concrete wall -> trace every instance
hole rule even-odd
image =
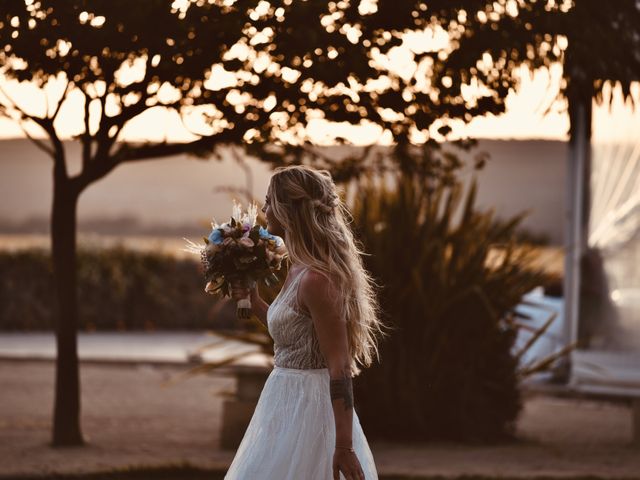
[[[226,152],[221,160],[204,161],[183,156],[118,166],[110,175],[87,189],[80,198],[79,217],[82,226],[99,231],[115,230],[121,232],[145,228],[173,235],[183,231],[202,229],[214,215],[217,220],[225,220],[231,210],[231,193],[215,192],[214,188],[226,185],[246,187],[247,178],[230,153]],[[481,207],[495,207],[498,216],[509,217],[529,208],[533,211],[521,225],[533,233],[547,235],[553,244],[562,244],[565,170],[567,151],[566,143],[551,141],[522,141],[480,140],[478,150],[487,151],[491,157],[479,178],[479,203]],[[0,233],[38,231],[46,231],[51,203],[52,187],[52,161],[27,139],[0,140]],[[256,159],[247,159],[252,173],[253,194],[262,201],[271,171]],[[79,170],[80,146],[76,143],[66,143],[72,172]],[[345,153],[345,147],[338,147],[335,153]]]

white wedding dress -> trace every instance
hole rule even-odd
[[[329,373],[320,349],[311,318],[301,312],[297,304],[297,285],[305,270],[301,269],[300,273],[278,295],[268,309],[267,318],[268,330],[274,341],[274,366],[265,383],[253,415],[224,480],[333,480],[332,465],[335,448],[335,422],[329,388]],[[353,415],[352,444],[367,480],[378,480],[374,459],[354,408]],[[345,478],[340,472],[340,480]]]

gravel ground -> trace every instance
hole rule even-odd
[[[82,430],[88,443],[86,447],[54,449],[49,446],[53,403],[54,363],[45,361],[0,361],[0,476],[93,472],[140,466],[164,466],[185,463],[204,469],[225,469],[232,459],[234,452],[220,450],[219,445],[222,401],[225,393],[234,391],[235,383],[233,379],[211,375],[193,377],[169,386],[163,386],[163,381],[174,377],[185,368],[167,365],[114,365],[83,363],[81,367],[82,411]],[[632,445],[631,409],[627,405],[580,399],[570,399],[537,395],[527,398],[518,426],[519,443],[505,446],[467,446],[452,444],[393,444],[382,442],[370,442],[380,474],[439,476],[451,478],[467,475],[528,478],[542,476],[561,478],[582,476],[596,478],[640,478],[640,447]]]

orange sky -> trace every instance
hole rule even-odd
[[[499,117],[490,116],[476,118],[467,126],[461,122],[454,127],[453,138],[467,136],[479,138],[510,139],[540,139],[567,140],[568,118],[561,101],[554,101],[550,114],[542,115],[557,92],[562,71],[561,65],[556,65],[550,70],[543,69],[535,72],[533,78],[525,67],[521,67],[521,87],[518,93],[512,92],[507,99],[507,112]],[[144,139],[154,141],[187,141],[195,138],[181,123],[177,113],[161,108],[151,108],[128,123],[121,133],[120,139]],[[314,142],[320,144],[330,144],[334,134],[338,132],[342,136],[359,145],[374,143],[390,144],[390,135],[383,134],[377,125],[356,126],[345,124],[331,124],[321,119],[312,121],[308,126],[307,132]],[[31,114],[44,115],[47,97],[41,90],[31,85],[6,80],[0,73],[0,86],[24,109]],[[79,91],[71,91],[60,111],[55,127],[64,139],[83,132],[83,98]],[[0,138],[25,137],[17,124],[5,118],[0,118]],[[64,82],[52,83],[47,89],[49,101],[53,102],[60,97]],[[383,59],[401,70],[405,60],[400,49],[398,55]],[[135,65],[129,69],[122,68],[122,76],[134,79],[142,70]],[[43,137],[44,133],[36,125],[31,125],[28,130],[32,136]],[[159,89],[166,99],[170,99],[173,93],[171,87]],[[224,75],[211,75],[220,83],[228,82]],[[99,110],[99,106],[94,101],[93,107]],[[1,93],[0,101],[7,102]]]

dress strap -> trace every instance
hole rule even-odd
[[[294,300],[294,305],[296,309],[299,313],[304,313],[300,311],[299,306],[297,299],[297,295],[299,283],[305,271],[310,268],[307,266],[303,266],[301,270],[291,282],[287,289],[287,297],[289,297],[289,293],[292,292],[293,302]]]
[[[303,275],[308,268],[307,266],[303,266],[305,267],[301,267],[300,271],[292,281],[290,286],[293,287],[294,284],[296,287],[295,289],[291,288],[292,291],[295,290],[297,291],[297,285],[301,279]]]

